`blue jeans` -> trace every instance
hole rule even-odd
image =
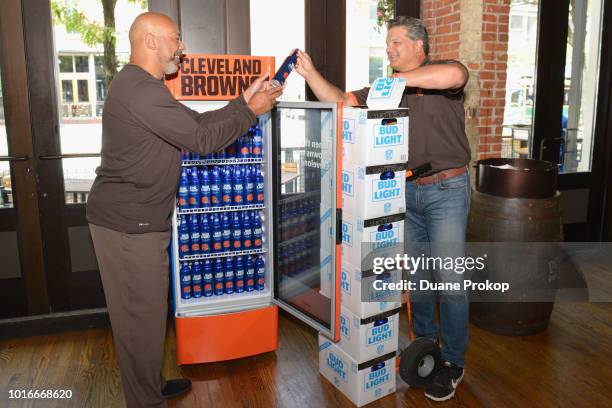
[[[465,241],[469,210],[470,190],[470,174],[466,173],[446,180],[426,185],[418,185],[412,181],[406,182],[406,208],[405,231],[406,252],[410,256],[423,256],[447,258],[465,257]],[[469,306],[467,294],[463,289],[463,275],[445,265],[441,268],[432,264],[432,267],[418,269],[410,278],[419,284],[420,279],[432,282],[460,283],[461,290],[445,291],[424,290],[410,293],[413,327],[416,336],[430,338],[434,340],[442,339],[442,359],[464,367],[464,353],[467,347],[468,331],[468,316]],[[440,328],[438,325],[435,314],[437,300],[440,300]]]

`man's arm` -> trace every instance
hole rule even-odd
[[[324,78],[315,68],[310,57],[304,51],[298,51],[298,59],[295,69],[306,81],[314,93],[318,100],[326,102],[343,102],[347,106],[355,106],[354,98],[339,89]]]
[[[462,89],[465,85],[469,77],[467,69],[461,63],[454,61],[438,63],[421,66],[413,70],[404,72],[397,72],[392,75],[395,77],[403,77],[406,81],[406,87],[410,87],[426,89],[447,90]]]
[[[273,98],[280,90],[268,90],[255,93],[247,105],[243,100],[233,112],[228,112],[211,122],[198,120],[176,100],[164,86],[160,84],[143,81],[142,85],[138,88],[133,96],[130,106],[130,110],[139,124],[169,143],[177,147],[184,147],[194,152],[205,154],[217,151],[227,146],[240,136],[244,134],[255,121],[256,116],[270,110],[273,105]]]

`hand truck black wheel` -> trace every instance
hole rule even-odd
[[[436,373],[441,364],[440,349],[437,343],[427,338],[418,338],[413,341],[401,352],[399,372],[401,379],[413,388],[417,388],[422,387],[428,384]]]

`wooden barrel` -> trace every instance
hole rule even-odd
[[[542,331],[547,327],[554,304],[554,296],[559,280],[558,272],[552,267],[555,257],[559,255],[556,243],[563,239],[560,211],[560,193],[556,191],[556,167],[549,175],[537,173],[543,169],[548,172],[547,162],[531,160],[489,159],[484,163],[479,162],[476,187],[472,192],[467,238],[470,250],[477,248],[488,253],[484,270],[475,273],[473,279],[510,283],[510,290],[506,293],[487,291],[471,291],[470,319],[474,324],[491,332],[508,335],[529,335]],[[550,197],[540,198],[515,197],[519,195],[541,197],[543,191],[526,188],[524,183],[526,171],[531,173],[530,183],[535,186],[542,182],[552,192]],[[489,165],[493,166],[493,172],[486,171]],[[554,186],[546,183],[546,176]]]

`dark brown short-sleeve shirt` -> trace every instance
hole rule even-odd
[[[471,155],[469,143],[465,131],[465,113],[463,104],[464,94],[463,89],[447,90],[431,90],[406,87],[399,107],[409,107],[409,146],[408,167],[413,168],[428,162],[432,164],[432,173],[447,169],[465,166],[469,163]],[[370,87],[351,92],[359,105],[366,105]],[[434,64],[453,63],[459,63],[453,60],[427,61],[423,65]]]

